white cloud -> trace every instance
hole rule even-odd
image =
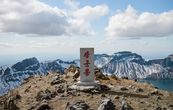
[[[84,34],[90,35],[94,35],[95,33],[92,29],[91,25],[91,21],[93,21],[101,17],[102,16],[106,15],[108,13],[109,9],[106,5],[98,5],[94,7],[86,6],[82,8],[77,8],[74,10],[70,12],[69,12],[72,17],[73,18],[69,20],[70,25],[71,24],[69,28],[68,27],[69,31],[68,33],[72,34],[76,33],[74,34],[86,35]]]
[[[45,4],[35,0],[25,1],[27,0],[4,0],[0,5],[1,11],[0,15],[1,23],[0,30],[3,32],[14,32],[20,34],[31,34],[50,35],[60,35],[66,33],[66,29],[64,28],[68,27],[68,22],[66,21],[65,12],[64,12],[56,7],[54,8],[51,7]]]
[[[119,12],[109,18],[109,22],[107,27],[105,29],[109,36],[114,37],[133,37],[137,38],[142,37],[157,37],[168,36],[173,34],[173,10],[166,12],[165,12],[158,14],[147,12],[140,13],[131,6],[129,5],[127,9],[123,12]]]
[[[83,8],[78,8],[79,4],[67,1],[66,4],[73,6],[74,10],[59,9],[58,7],[52,7],[44,3],[37,0],[28,0],[30,1],[22,0],[2,0],[0,4],[0,32],[12,32],[20,34],[28,34],[52,36],[69,35],[85,35],[92,34],[94,33],[90,26],[91,24],[90,22],[95,19],[105,15],[106,12],[107,14],[108,7],[105,5],[100,5],[93,7],[87,6]]]
[[[83,19],[72,19],[70,20],[69,21],[70,25],[69,26],[67,32],[69,35],[76,35],[74,34],[79,35],[92,35],[96,33],[91,29],[90,22],[88,22]]]
[[[86,6],[73,12],[72,15],[74,17],[79,19],[83,19],[87,21],[92,20],[94,20],[100,17],[101,16],[103,16],[107,14],[109,10],[108,6],[106,5],[99,5],[94,7]]]
[[[23,17],[20,19],[12,20],[7,22],[3,22],[6,24],[3,28],[2,26],[3,31],[8,32],[16,32],[20,34],[31,34],[48,35],[59,35],[66,34],[66,28],[67,28],[69,24],[67,22],[64,18],[65,17],[60,17],[54,14],[49,13],[45,12],[42,12],[38,13]]]
[[[68,33],[72,35],[75,33],[75,34],[84,35],[94,35],[95,33],[93,29],[92,30],[91,22],[98,19],[99,18],[106,15],[109,11],[109,9],[107,5],[98,5],[94,7],[88,6],[84,6],[86,7],[79,8],[79,3],[75,1],[69,0],[71,1],[67,0],[66,1],[67,3],[66,4],[71,6],[72,10],[71,10],[68,11],[70,17],[71,15],[71,19],[69,19],[69,21],[70,25],[68,29]]]

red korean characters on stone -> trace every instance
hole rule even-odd
[[[85,72],[84,72],[86,76],[89,76],[90,72],[90,71],[89,67],[90,63],[89,59],[88,59],[90,55],[89,51],[85,51],[87,52],[84,52],[85,63],[84,64],[85,68]]]

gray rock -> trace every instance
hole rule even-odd
[[[167,108],[165,107],[163,107],[163,110],[167,110]]]
[[[112,78],[116,80],[118,80],[118,77],[114,74],[112,74],[111,77]]]
[[[160,107],[158,107],[154,110],[162,110],[162,108]]]
[[[58,85],[60,86],[56,86],[56,93],[64,93],[65,91],[65,89],[63,85]]]
[[[117,95],[115,95],[114,99],[118,99],[121,98]]]
[[[129,90],[125,87],[121,87],[120,90],[122,91],[124,91]]]
[[[150,92],[152,93],[149,94],[154,95],[164,95],[161,93],[156,89]]]
[[[21,98],[20,94],[17,92],[16,93],[11,95],[8,99],[5,99],[3,103],[4,103],[4,107],[3,105],[0,106],[3,106],[4,110],[19,110],[20,109],[17,105],[17,103]]]
[[[168,106],[173,108],[173,104],[171,104]]]
[[[46,103],[42,103],[42,105],[41,103],[39,107],[38,105],[38,108],[35,110],[51,110],[51,107]]]
[[[106,99],[102,100],[102,101],[97,110],[115,110],[115,106],[111,100],[112,99]]]
[[[106,85],[100,85],[100,90],[103,91],[109,91],[111,89]]]
[[[105,94],[101,94],[101,97],[106,97],[106,95]]]
[[[39,102],[34,102],[36,101],[33,102],[28,104],[27,110],[35,110],[36,108],[39,104]]]
[[[104,79],[102,80],[106,79],[106,76],[102,73],[101,69],[95,67],[94,71],[96,79]]]
[[[85,101],[80,100],[76,102],[75,101],[72,105],[71,103],[67,109],[68,110],[88,110],[89,108],[89,107],[85,102]]]
[[[140,88],[136,88],[135,91],[135,92],[139,93],[137,92],[144,92],[144,90]]]
[[[121,106],[121,110],[133,110],[133,108],[124,100],[122,100]]]
[[[60,76],[58,75],[56,76],[55,76],[51,82],[51,85],[59,84],[64,82],[64,80],[60,79]]]
[[[36,101],[41,101],[45,99],[46,100],[48,100],[52,98],[52,97],[56,97],[54,96],[56,95],[49,90],[47,89],[44,91],[40,91],[38,92],[36,97]]]
[[[73,77],[73,79],[75,79],[79,78],[80,74],[80,71],[77,69],[74,74]]]
[[[4,104],[4,110],[19,110],[19,108],[16,104],[15,102],[17,102],[13,99],[8,99],[10,100],[6,100]]]

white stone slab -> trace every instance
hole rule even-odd
[[[77,85],[80,86],[92,86],[97,85],[97,83],[99,82],[95,81],[94,66],[94,48],[80,48],[80,81],[77,82]]]

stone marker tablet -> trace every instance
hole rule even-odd
[[[78,85],[86,85],[91,86],[96,84],[95,80],[94,69],[94,48],[80,48],[80,82],[79,80]]]

